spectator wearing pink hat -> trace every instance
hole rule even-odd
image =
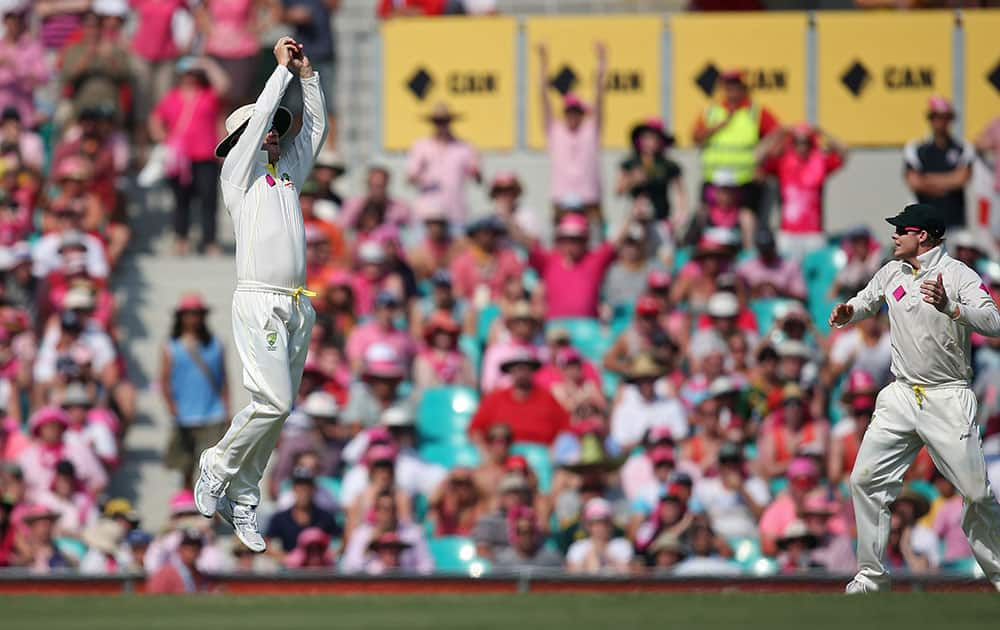
[[[360,317],[369,316],[374,309],[376,296],[383,291],[394,293],[401,301],[406,291],[404,279],[391,268],[392,261],[384,244],[373,238],[362,242],[356,251],[357,267],[351,282],[356,314]]]
[[[390,224],[403,228],[409,223],[413,212],[406,202],[390,195],[390,173],[384,166],[372,165],[367,170],[365,194],[346,199],[336,220],[342,228],[362,234],[366,234],[379,225]],[[421,204],[425,214],[429,215],[429,207]],[[421,219],[426,217],[422,214]]]
[[[539,44],[537,48],[539,63],[539,97],[541,101],[542,122],[548,151],[550,168],[550,194],[557,222],[567,209],[581,210],[591,223],[599,226],[603,225],[601,210],[601,186],[600,155],[604,113],[605,80],[607,69],[607,52],[604,43],[594,43],[598,71],[594,79],[595,93],[592,108],[567,89],[563,91],[563,116],[561,120],[555,117],[549,99],[550,81],[548,51],[545,44]]]
[[[418,190],[419,200],[431,206],[435,205],[445,212],[453,226],[459,226],[465,223],[468,211],[465,189],[466,180],[471,180],[478,184],[482,180],[478,154],[471,145],[455,136],[452,130],[452,123],[459,117],[446,102],[437,102],[426,118],[433,126],[432,136],[415,141],[408,154],[406,169],[407,181]]]
[[[97,520],[98,514],[97,506],[94,496],[88,493],[76,475],[75,468],[71,462],[64,460],[57,463],[52,486],[38,497],[38,503],[59,512],[59,518],[55,525],[55,535],[76,538],[89,526]]]
[[[634,126],[630,133],[632,154],[620,164],[616,192],[620,195],[628,194],[631,198],[648,200],[653,210],[653,217],[658,221],[668,220],[675,235],[687,221],[688,203],[680,165],[669,157],[667,150],[674,145],[674,136],[667,129],[663,120],[658,117],[651,117]]]
[[[40,122],[35,108],[34,91],[49,81],[53,75],[40,41],[31,33],[29,26],[29,14],[32,3],[26,0],[17,0],[6,3],[3,13],[4,34],[0,42],[0,109],[14,107],[26,128],[33,128]]]
[[[354,433],[363,427],[370,427],[378,423],[382,413],[392,405],[406,403],[399,393],[399,386],[406,374],[406,369],[399,355],[392,346],[382,343],[374,343],[366,350],[360,371],[361,379],[351,385],[348,395],[348,402],[342,414],[344,421],[351,426]]]
[[[720,288],[719,278],[733,270],[733,262],[740,245],[739,238],[732,231],[721,228],[708,228],[699,236],[691,259],[681,267],[670,290],[670,301],[675,304],[688,304],[688,310],[695,314],[703,312],[707,306],[708,301]]]
[[[952,136],[951,126],[957,114],[951,102],[946,97],[935,95],[928,100],[928,110],[926,114],[932,133],[926,138],[909,142],[903,149],[906,183],[918,202],[930,204],[938,210],[946,227],[964,227],[967,221],[966,212],[965,188],[972,176],[972,164],[975,160],[975,148],[968,141]]]
[[[806,500],[814,492],[820,492],[820,471],[814,459],[800,456],[792,460],[787,469],[788,487],[778,495],[762,513],[759,525],[761,547],[766,555],[775,555],[777,549],[777,540],[802,511]]]
[[[811,251],[825,246],[823,200],[824,186],[830,175],[842,168],[846,160],[846,147],[821,128],[802,122],[789,127],[780,127],[765,138],[757,147],[756,155],[765,173],[777,177],[781,200],[781,217],[778,238],[778,247],[782,254],[798,261]]]
[[[513,571],[534,570],[556,570],[562,567],[563,559],[557,551],[543,545],[544,539],[541,531],[537,524],[537,517],[534,509],[527,506],[518,506],[507,513],[509,545],[499,550],[492,564],[497,569]]]
[[[810,554],[811,563],[833,574],[850,574],[857,567],[853,541],[851,535],[843,531],[835,533],[830,525],[832,517],[837,514],[839,505],[817,494],[809,496],[805,501],[800,516],[808,531],[816,540],[816,546]],[[965,540],[964,534],[960,533],[963,541]]]
[[[33,438],[31,446],[21,453],[18,462],[24,472],[24,477],[28,485],[28,497],[38,497],[50,489],[55,478],[58,463],[63,460],[72,462],[78,478],[86,490],[93,495],[100,493],[107,484],[107,476],[97,457],[80,442],[63,440],[69,421],[66,413],[58,407],[43,407],[34,413],[29,420],[29,428]]]
[[[145,591],[153,594],[177,594],[210,591],[212,587],[199,564],[199,560],[204,551],[205,543],[205,536],[199,529],[189,528],[180,533],[176,554],[171,555],[168,561],[155,570],[147,567],[147,572],[150,576]]]
[[[567,213],[559,222],[555,232],[555,248],[546,249],[536,240],[523,233],[515,223],[508,222],[507,226],[513,238],[529,250],[529,263],[538,273],[545,287],[550,288],[545,294],[545,319],[568,317],[597,317],[600,291],[607,271],[636,219],[634,213],[622,224],[614,238],[592,249],[588,248],[589,228],[586,218],[581,214]]]
[[[200,532],[202,540],[198,550],[193,559],[199,571],[207,573],[220,572],[225,563],[225,554],[212,533],[212,521],[206,519],[200,515],[195,504],[193,492],[189,489],[181,489],[172,494],[168,503],[169,521],[148,547],[143,562],[145,571],[149,574],[155,573],[163,566],[172,564],[181,553],[182,541],[194,532]]]
[[[392,570],[423,574],[433,571],[434,563],[427,546],[422,527],[410,521],[408,515],[404,515],[399,508],[397,496],[390,490],[383,489],[372,497],[370,512],[348,538],[340,567],[344,573],[379,573]],[[378,553],[379,539],[399,548],[398,563],[386,563],[385,557]]]
[[[847,413],[834,427],[831,433],[830,447],[827,460],[827,476],[832,484],[838,484],[849,476],[853,468],[861,442],[871,420],[875,407],[875,399],[878,389],[870,374],[862,370],[854,370],[848,375],[841,398],[841,403],[846,407]]]
[[[181,472],[184,484],[189,488],[193,482],[198,454],[218,442],[226,431],[230,417],[230,408],[228,380],[225,368],[225,352],[221,341],[211,331],[207,324],[208,307],[198,293],[189,293],[182,296],[175,307],[174,318],[169,340],[164,346],[161,354],[160,387],[167,408],[175,424],[165,460],[169,466]]]
[[[569,415],[549,391],[534,384],[534,376],[540,366],[536,353],[529,349],[525,349],[505,359],[500,365],[501,371],[511,376],[512,386],[495,390],[483,397],[468,429],[471,438],[478,443],[482,443],[483,437],[494,424],[504,423],[511,427],[514,440],[551,445],[559,433],[569,429]]]
[[[335,556],[330,549],[331,537],[321,529],[316,527],[310,527],[305,529],[299,534],[295,548],[285,557],[284,562],[285,567],[291,569],[326,569],[333,568],[335,564]]]
[[[633,554],[632,545],[625,538],[613,537],[614,528],[611,507],[607,500],[599,497],[592,498],[584,505],[582,518],[588,537],[573,543],[567,551],[566,567],[569,572],[594,575],[623,574],[628,573]]]
[[[430,317],[425,326],[425,344],[418,352],[414,362],[413,379],[414,387],[422,389],[432,387],[457,385],[475,388],[476,378],[474,368],[469,360],[458,348],[458,340],[461,330],[459,325],[449,314],[439,311]]]

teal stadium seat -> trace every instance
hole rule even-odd
[[[542,445],[533,443],[520,442],[512,445],[511,449],[511,453],[524,456],[532,470],[533,470],[538,479],[539,489],[544,492],[548,492],[551,487],[553,472],[553,467],[548,448]]]
[[[807,290],[807,298],[808,310],[819,332],[825,332],[829,330],[827,322],[830,311],[837,302],[836,297],[831,297],[830,292],[837,273],[846,263],[846,253],[837,245],[830,245],[810,253],[802,260],[802,271]]]
[[[432,442],[421,446],[419,452],[420,458],[429,463],[437,464],[449,470],[458,467],[466,467],[473,468],[479,465],[480,459],[478,451],[474,445],[469,442],[456,441],[449,443]]]
[[[489,571],[489,563],[476,555],[475,545],[471,539],[458,536],[442,536],[428,539],[428,546],[435,565],[435,573],[444,574],[463,575],[473,577],[480,577]]]
[[[479,397],[476,391],[471,388],[456,386],[429,388],[424,390],[417,411],[417,429],[422,441],[450,443],[455,440],[456,436],[464,437],[472,416],[479,404]]]
[[[474,370],[477,381],[480,375],[483,351],[480,343],[475,337],[468,335],[460,335],[458,343],[458,348],[470,362]]]
[[[548,328],[561,327],[568,331],[573,345],[588,359],[600,362],[613,341],[610,331],[604,329],[599,320],[592,318],[560,318],[548,321]]]
[[[480,346],[485,346],[492,323],[500,316],[501,312],[500,307],[495,304],[488,304],[478,313],[477,330],[477,335]]]

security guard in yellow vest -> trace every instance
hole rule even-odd
[[[709,105],[697,122],[694,132],[694,141],[702,150],[701,158],[702,166],[703,194],[719,170],[727,170],[741,187],[741,204],[758,212],[760,203],[760,186],[758,181],[755,148],[760,140],[778,127],[778,121],[770,111],[753,103],[749,97],[749,90],[742,71],[730,70],[721,74],[719,80],[723,90],[723,98],[721,102]]]

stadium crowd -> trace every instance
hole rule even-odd
[[[820,128],[778,118],[755,102],[739,70],[721,73],[717,101],[688,130],[700,150],[699,197],[689,200],[681,167],[671,156],[674,134],[658,117],[636,122],[613,190],[626,211],[617,223],[601,205],[602,81],[595,94],[545,98],[543,113],[551,176],[551,212],[525,206],[517,172],[484,173],[477,150],[452,132],[455,113],[443,102],[428,111],[428,134],[408,152],[405,186],[391,185],[389,169],[373,163],[357,195],[341,195],[336,181],[346,169],[330,146],[301,190],[309,284],[318,316],[296,408],[286,423],[267,481],[269,553],[256,557],[197,514],[190,486],[199,452],[223,433],[231,412],[223,339],[208,327],[208,309],[196,291],[181,297],[161,359],[160,388],[175,430],[163,461],[180,472],[184,486],[169,499],[170,522],[153,534],[127,500],[105,491],[121,460],[123,438],[138,412],[128,375],[111,282],[130,237],[126,180],[169,186],[175,198],[175,254],[188,256],[193,207],[200,213],[199,253],[220,256],[216,231],[219,123],[232,108],[253,99],[259,10],[286,23],[332,81],[334,61],[329,23],[336,1],[4,0],[0,55],[0,565],[42,572],[73,568],[91,574],[144,570],[154,591],[207,589],[211,573],[312,569],[371,574],[537,568],[588,574],[720,575],[854,570],[850,471],[880,388],[890,381],[888,326],[883,315],[834,332],[825,326],[830,305],[860,289],[885,259],[884,247],[864,225],[836,235],[824,228],[823,186],[848,158],[848,148]],[[964,229],[971,163],[1000,144],[1000,118],[974,144],[952,136],[952,103],[935,96],[928,105],[929,136],[905,147],[902,175],[915,196],[948,214],[954,255],[979,270],[995,299],[1000,293],[1000,270],[992,237]],[[888,554],[892,568],[915,572],[968,571],[974,562],[961,528],[962,501],[923,450],[893,508]],[[1000,340],[978,338],[975,369],[987,453],[1000,456]],[[190,38],[176,43],[177,14],[190,8]],[[379,15],[417,3],[382,2]],[[771,217],[768,189],[777,190],[777,214]],[[599,77],[607,53],[597,45]]]

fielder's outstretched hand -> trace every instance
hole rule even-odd
[[[839,303],[834,308],[829,318],[829,322],[830,327],[841,326],[847,324],[851,319],[854,313],[854,307],[845,303]]]

